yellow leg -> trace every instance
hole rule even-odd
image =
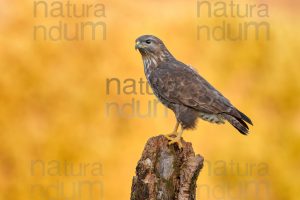
[[[172,139],[167,138],[170,140],[169,145],[176,143],[177,143],[180,149],[184,147],[183,146],[181,142],[181,137],[183,133],[183,129],[181,126],[181,131],[179,132],[175,138],[170,138]]]
[[[177,131],[179,126],[179,122],[177,121],[174,129],[172,133],[168,134],[165,135],[166,138],[170,140],[174,139],[172,138],[174,137],[170,137],[173,135],[177,136],[178,135]]]

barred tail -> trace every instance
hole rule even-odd
[[[235,117],[225,113],[223,113],[222,116],[233,126],[241,133],[245,135],[247,135],[249,130],[249,128],[245,122],[243,120],[247,121],[246,122],[250,121],[250,124],[252,124],[251,120],[248,117],[246,118],[250,120],[247,120],[243,118],[242,119],[240,118]]]
[[[245,115],[245,114],[238,110],[237,110],[241,116],[242,117],[242,121],[243,120],[252,125],[253,125],[253,124],[250,118]]]

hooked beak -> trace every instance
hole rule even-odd
[[[143,48],[143,45],[139,42],[141,41],[137,41],[135,45],[135,50],[142,48]]]

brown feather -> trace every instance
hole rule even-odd
[[[244,114],[236,109],[227,98],[226,98],[192,68],[175,59],[165,46],[162,41],[154,36],[146,35],[137,39],[138,43],[142,44],[140,50],[144,63],[144,68],[147,79],[155,94],[161,102],[175,113],[177,120],[181,123],[182,127],[186,129],[195,127],[197,118],[200,117],[205,120],[216,123],[223,123],[223,118],[230,122],[234,127],[244,134],[247,134],[249,129],[246,122],[252,125],[252,121]]]

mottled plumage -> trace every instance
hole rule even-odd
[[[221,124],[225,122],[225,120],[229,121],[237,130],[243,134],[247,134],[249,129],[246,122],[252,125],[251,121],[248,117],[233,106],[228,99],[227,99],[209,83],[192,68],[175,59],[165,46],[161,40],[154,36],[148,35],[140,36],[136,41],[136,47],[141,53],[144,64],[144,69],[148,82],[152,88],[154,93],[163,104],[174,111],[177,120],[181,125],[183,129],[187,129],[194,128],[198,118],[214,123]]]

